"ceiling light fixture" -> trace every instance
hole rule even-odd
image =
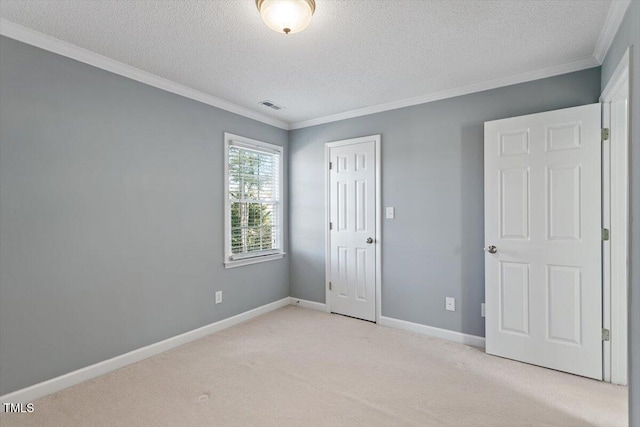
[[[306,29],[310,22],[315,9],[315,0],[256,0],[256,5],[265,24],[271,29],[277,32],[283,32],[287,34],[297,33]]]

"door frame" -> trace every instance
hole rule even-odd
[[[331,280],[331,239],[329,227],[331,207],[330,192],[330,172],[329,165],[331,148],[367,142],[374,142],[375,158],[375,181],[376,189],[375,193],[376,197],[375,208],[376,219],[375,224],[375,245],[376,253],[375,258],[376,262],[375,273],[375,320],[378,325],[380,323],[381,311],[382,251],[381,237],[382,221],[381,172],[381,134],[329,142],[325,143],[325,228],[325,291],[326,311],[331,313],[331,293],[329,289],[329,283]]]
[[[629,253],[629,161],[630,111],[629,107],[631,88],[630,73],[631,53],[628,47],[602,93],[600,100],[602,104],[602,128],[610,128],[610,136],[608,140],[603,141],[603,199],[602,203],[604,228],[610,229],[613,221],[621,230],[616,236],[624,236],[622,240],[603,242],[603,328],[610,330],[610,341],[603,341],[603,381],[624,385],[628,383],[628,353],[629,281],[628,267]],[[610,102],[626,84],[627,107],[626,128],[626,141],[611,143],[613,139],[619,139],[621,129],[616,129],[611,119]],[[621,169],[612,163],[617,159],[627,168]],[[618,180],[612,179],[612,171],[619,173]],[[619,180],[626,186],[618,186]]]

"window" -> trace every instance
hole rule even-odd
[[[225,172],[226,176],[225,191],[225,268],[233,267],[280,258],[284,255],[283,249],[282,190],[282,147],[230,134],[225,132]]]

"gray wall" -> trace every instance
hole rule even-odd
[[[410,107],[292,131],[289,138],[290,154],[290,276],[291,296],[319,302],[325,302],[324,209],[324,142],[375,134],[382,134],[382,205],[396,207],[396,220],[383,220],[382,241],[383,260],[382,297],[382,315],[484,337],[484,322],[480,315],[480,305],[484,300],[483,125],[485,121],[597,102],[600,92],[600,68],[584,71]],[[445,296],[456,297],[456,312],[444,311]]]
[[[223,131],[286,146],[287,132],[2,37],[0,48],[0,395],[19,389],[288,296],[288,259],[227,270],[223,269]],[[224,302],[214,306],[214,290],[223,290]]]
[[[630,193],[631,225],[630,248],[630,300],[629,359],[629,391],[630,427],[640,427],[640,78],[640,16],[640,1],[636,0],[632,2],[602,65],[602,89],[604,89],[616,68],[627,47],[631,46],[631,65],[630,82],[632,90],[630,104],[631,129],[630,134]]]

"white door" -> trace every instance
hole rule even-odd
[[[376,143],[375,139],[360,138],[356,139],[328,144],[330,165],[329,178],[330,228],[329,235],[330,289],[329,293],[330,307],[332,312],[372,321],[376,321],[376,249],[378,245],[376,233]]]
[[[584,106],[494,121],[485,123],[485,246],[486,349],[487,353],[602,380],[601,151],[600,103]]]

